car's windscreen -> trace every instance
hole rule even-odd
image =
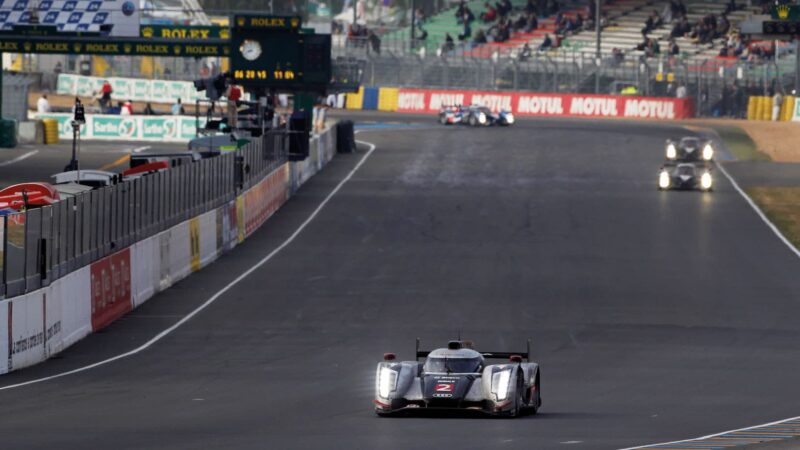
[[[686,175],[693,176],[695,175],[695,171],[693,167],[687,166],[680,166],[682,167],[678,167],[677,172],[679,176],[682,175]]]
[[[481,368],[481,362],[480,358],[428,358],[423,368],[425,372],[458,373],[477,373]]]

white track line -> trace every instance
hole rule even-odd
[[[786,246],[790,251],[800,258],[800,252],[780,231],[767,217],[763,212],[730,175],[720,163],[715,161],[715,164],[720,171],[728,180],[734,188],[745,200],[767,226]],[[650,448],[657,446],[692,442],[705,440],[740,431],[746,431],[783,423],[794,420],[800,419],[800,416],[773,422],[732,430],[722,432],[701,437],[675,441],[651,444],[640,446],[624,448],[620,450],[630,450]]]
[[[727,431],[696,438],[683,440],[660,443],[626,448],[619,450],[634,450],[651,448],[655,446],[661,446],[675,444],[686,443],[705,440],[721,436],[727,434],[742,431],[749,431],[758,428],[781,424],[790,421],[800,419],[800,416],[764,424]]]
[[[142,146],[140,147],[135,148],[130,152],[134,153],[138,153],[142,151],[147,150],[151,148],[151,146]]]
[[[716,165],[729,181],[735,189],[745,200],[762,220],[773,232],[796,256],[800,257],[800,252],[780,231],[767,217],[749,196],[743,191],[735,180],[729,174],[725,169],[722,164],[715,162]]]
[[[266,263],[296,239],[300,234],[317,216],[338,191],[347,183],[372,154],[376,148],[374,144],[361,141],[356,142],[366,145],[370,148],[353,169],[347,175],[328,195],[302,224],[282,243],[257,263],[214,294],[202,304],[173,325],[158,334],[140,346],[127,352],[86,366],[49,376],[6,386],[0,387],[0,391],[12,389],[43,382],[90,370],[142,352],[146,350],[177,329],[212,304],[228,291]]]
[[[6,166],[19,162],[28,158],[38,153],[40,151],[38,150],[32,150],[8,161],[0,162],[0,167],[5,166]]]

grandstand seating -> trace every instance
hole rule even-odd
[[[601,34],[601,52],[610,53],[615,48],[622,50],[627,55],[638,56],[644,53],[634,49],[643,39],[641,31],[647,18],[654,10],[661,14],[668,4],[668,0],[615,0],[603,7],[608,23]],[[463,56],[483,58],[512,55],[526,43],[534,50],[539,46],[546,33],[553,34],[555,30],[554,17],[539,19],[539,28],[531,33],[513,33],[509,41],[501,43],[490,42],[463,52]],[[447,32],[455,39],[464,29],[456,21],[453,8],[425,20],[422,26],[429,34],[424,46],[427,52],[435,52],[444,41],[444,37]],[[688,37],[675,39],[681,50],[681,57],[691,65],[696,65],[706,60],[715,60],[722,62],[734,59],[718,57],[720,46],[717,41],[714,46],[694,44]],[[562,40],[558,55],[564,55],[564,50],[594,52],[596,40],[594,30],[578,31]],[[725,9],[724,2],[709,0],[685,0],[688,12],[687,17],[691,25],[709,13],[720,15]],[[672,24],[666,23],[648,33],[648,37],[656,39],[660,42],[662,54],[666,53]],[[586,14],[586,0],[562,0],[562,10],[565,15],[574,17],[578,13]],[[740,9],[728,14],[728,19],[734,25],[751,14],[752,10]],[[484,0],[474,0],[467,3],[477,17],[484,9]],[[387,39],[397,38],[409,30],[405,30],[384,35]],[[472,26],[473,36],[479,28],[489,28],[478,20]],[[516,8],[523,8],[527,0],[511,0]]]

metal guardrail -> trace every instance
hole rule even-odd
[[[92,191],[59,201],[50,206],[33,209],[0,218],[3,243],[0,292],[5,297],[11,297],[38,289],[80,268],[143,239],[165,230],[181,222],[234,200],[238,194],[254,185],[286,161],[288,141],[287,133],[273,131],[234,152],[174,167],[168,170]]]

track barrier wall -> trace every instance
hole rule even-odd
[[[86,124],[81,127],[81,140],[124,140],[148,142],[175,142],[180,143],[189,141],[197,136],[198,119],[193,116],[159,116],[137,115],[128,116],[114,115],[86,114]],[[33,120],[53,120],[57,122],[58,138],[71,141],[73,131],[71,126],[72,114],[66,113],[54,113],[40,114],[30,111],[29,118]],[[203,127],[206,121],[206,117],[199,117],[199,125]]]
[[[597,118],[603,117],[672,120],[689,118],[694,116],[693,100],[689,98],[679,99],[674,98],[598,95],[511,92],[390,88],[361,88],[358,94],[347,94],[347,109],[376,109],[387,111],[436,114],[444,106],[480,104],[494,110],[504,109],[520,116],[587,117]],[[378,89],[378,103],[367,100],[370,89]]]
[[[58,202],[54,205],[0,218],[0,227],[10,249],[3,253],[5,280],[10,275],[21,279],[5,285],[8,299],[0,300],[0,374],[42,362],[93,332],[108,326],[158,293],[206,266],[237,245],[254,232],[305,182],[325,166],[335,155],[336,127],[332,126],[311,139],[310,158],[300,162],[287,162],[267,157],[275,154],[275,146],[284,146],[283,138],[270,136],[236,151]]]

